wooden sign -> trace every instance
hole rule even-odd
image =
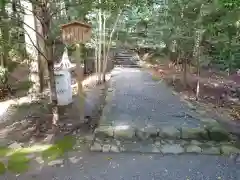
[[[80,22],[75,21],[70,23],[69,23],[61,26],[62,32],[62,39],[65,44],[83,43],[84,43],[90,39],[92,31],[91,30],[91,26],[88,24]]]

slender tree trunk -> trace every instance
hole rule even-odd
[[[199,58],[200,60],[199,54],[200,56],[199,51],[199,47],[197,47],[197,58],[196,56],[197,64],[197,79],[196,94],[196,100],[197,102],[199,98],[200,88],[200,62]]]
[[[98,73],[99,71],[98,79],[98,83],[101,83],[102,81],[101,77],[102,77],[101,73],[102,75],[102,12],[100,8],[99,10],[98,16],[99,20],[98,18],[99,24],[99,40],[98,44],[99,42],[98,47]]]
[[[98,74],[98,46],[96,41],[95,48],[95,73]],[[97,39],[97,38],[96,37],[96,39]]]
[[[201,53],[200,44],[202,40],[203,32],[204,31],[200,30],[198,31],[197,32],[197,33],[195,45],[194,49],[195,57],[195,58],[197,62],[197,80],[196,93],[195,97],[196,95],[196,100],[197,102],[199,98],[200,88],[200,81],[199,83],[200,79],[200,57]]]
[[[229,43],[228,41],[229,45],[229,50],[228,48],[229,53],[228,51],[229,56],[228,71],[228,75],[229,77],[232,72],[232,64],[234,60],[234,57],[232,53],[232,47],[231,49],[232,45],[232,38],[230,34],[229,37]]]
[[[106,80],[106,73],[107,65],[108,57],[106,57],[106,15],[104,11],[103,14],[103,75],[102,79],[104,83]]]
[[[43,5],[39,7],[40,11],[39,16],[40,16],[42,20],[41,22],[44,41],[44,43],[45,51],[42,52],[46,58],[47,60],[48,69],[49,81],[49,86],[51,94],[50,97],[52,105],[52,116],[53,114],[52,121],[52,122],[54,133],[57,129],[57,127],[59,119],[59,114],[58,103],[56,87],[54,71],[54,63],[53,50],[54,42],[51,38],[51,29],[52,23],[51,14],[49,10],[49,6],[50,8],[51,6],[50,2],[43,1]]]
[[[103,65],[104,63],[103,69],[104,79],[105,81],[105,77],[107,69],[109,56],[109,53],[112,41],[112,37],[114,33],[117,26],[117,24],[119,21],[122,11],[121,9],[116,20],[114,24],[109,38],[107,48],[106,46],[105,48],[106,44],[104,44],[104,49],[108,50],[105,53],[104,57],[104,61]],[[104,21],[106,21],[106,18],[104,15]],[[106,25],[105,24],[106,22],[104,24],[104,29]],[[106,38],[104,41],[105,43]],[[105,33],[105,28],[104,31]]]
[[[197,102],[199,98],[200,88],[200,66],[199,57],[197,57],[197,79],[196,94],[196,100]]]
[[[2,38],[4,43],[3,50],[3,57],[2,55],[3,61],[3,66],[7,68],[8,67],[9,53],[9,48],[10,50],[9,45],[9,25],[4,22],[4,20],[8,19],[8,17],[5,7],[6,9],[6,1],[4,0],[2,3],[4,4],[1,6],[0,13],[0,20],[1,20],[3,25],[1,27]]]
[[[185,90],[187,87],[187,59],[183,57],[183,63],[182,61],[183,67],[183,83]]]
[[[53,128],[54,130],[57,126],[59,119],[58,105],[57,105],[58,103],[57,98],[56,87],[54,71],[54,62],[51,60],[49,60],[48,63],[49,80],[49,85],[51,93],[51,97],[50,95],[52,106],[52,116],[53,114],[52,122]]]
[[[38,68],[39,84],[39,93],[42,93],[44,89],[45,81],[44,82],[45,70],[45,64],[44,62],[46,61],[44,57],[38,52],[37,58],[38,64]],[[38,45],[36,45],[38,49],[42,52],[46,51],[45,50],[45,46],[44,42],[43,35],[42,27],[40,23],[37,19],[36,17],[35,19],[35,28],[38,33],[37,34],[37,39],[36,37],[37,44]]]

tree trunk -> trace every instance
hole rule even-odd
[[[95,69],[95,73],[98,74],[98,47],[96,42],[95,47],[95,68],[94,66]]]
[[[187,87],[187,59],[185,58],[184,57],[182,62],[183,66],[183,83],[185,90]]]
[[[41,55],[42,54],[38,52],[37,58],[38,64],[38,68],[39,84],[39,93],[42,93],[44,89],[45,83],[44,77],[45,75],[45,65],[46,59]],[[37,33],[38,31],[36,40],[37,42],[37,47],[41,52],[45,52],[45,47],[44,40],[42,36],[43,36],[43,33],[41,25],[39,21],[39,19],[38,21],[36,17],[35,20],[35,26]]]
[[[59,112],[58,105],[57,94],[55,78],[54,71],[54,65],[53,48],[53,43],[46,43],[48,41],[45,41],[45,43],[46,51],[43,52],[46,53],[48,69],[49,81],[50,97],[52,108],[52,128],[54,132],[57,130],[57,127],[59,119]]]
[[[196,94],[196,100],[197,102],[199,98],[200,88],[200,67],[199,56],[197,59],[197,79]]]
[[[104,63],[103,70],[104,77],[105,79],[105,75],[107,70],[108,63],[109,53],[112,41],[112,37],[115,31],[116,27],[121,15],[122,11],[123,10],[120,10],[117,18],[114,24],[109,38],[107,47],[105,47],[106,46],[105,41],[106,39],[104,39],[104,51],[105,50],[107,49],[107,51],[103,53],[105,53],[104,57],[104,61],[103,65]],[[104,32],[105,34],[106,24],[105,26],[106,20],[106,18],[104,14]],[[105,36],[103,37],[105,38]]]
[[[2,55],[3,61],[3,67],[7,68],[8,67],[9,53],[9,44],[10,46],[9,41],[10,43],[9,38],[9,25],[4,22],[5,19],[5,22],[8,18],[8,16],[5,7],[6,9],[6,3],[7,2],[3,1],[3,5],[1,6],[0,15],[0,22],[1,20],[3,25],[1,27],[2,36],[4,45],[3,48],[3,57]]]
[[[196,95],[196,100],[197,102],[199,98],[200,88],[200,81],[199,83],[200,79],[200,58],[201,52],[200,45],[202,40],[203,32],[205,31],[200,30],[196,32],[197,34],[195,45],[194,49],[195,57],[195,58],[197,62],[197,80],[196,93],[195,97]]]
[[[106,73],[107,65],[108,57],[106,57],[106,16],[104,11],[103,14],[103,75],[102,79],[104,83],[106,80]]]
[[[50,98],[52,106],[52,116],[53,114],[52,121],[52,127],[54,131],[54,133],[57,129],[57,127],[59,119],[59,113],[57,96],[55,79],[54,70],[54,56],[53,58],[54,42],[52,38],[51,39],[51,34],[52,18],[51,14],[49,10],[49,7],[51,7],[50,1],[43,1],[44,4],[38,7],[39,9],[39,19],[41,19],[41,25],[44,43],[45,51],[42,52],[42,54],[46,57],[47,61],[48,69],[49,80]]]
[[[59,119],[58,107],[56,87],[55,81],[54,70],[54,62],[51,60],[49,60],[48,63],[49,82],[49,85],[51,94],[50,99],[51,97],[52,109],[52,113],[53,117],[52,120],[53,130],[54,128],[54,131],[57,126]]]
[[[103,76],[101,76],[102,72],[102,12],[100,8],[98,14],[99,20],[98,18],[99,24],[99,40],[98,44],[99,42],[98,47],[98,73],[99,71],[98,79],[98,83],[101,83],[102,81],[101,77]]]

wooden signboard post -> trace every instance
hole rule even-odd
[[[86,43],[89,39],[90,41],[92,31],[91,30],[91,26],[88,24],[76,21],[69,23],[61,26],[62,34],[62,39],[64,43],[69,45],[71,44],[75,44],[76,46],[76,72],[78,84],[79,107],[80,115],[80,119],[83,120],[84,120],[84,104],[85,98],[84,100],[84,95],[82,87],[82,83],[84,74],[84,71],[81,65],[81,59],[83,55],[82,48],[82,44]]]

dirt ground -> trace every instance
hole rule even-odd
[[[200,84],[200,91],[198,103],[202,104],[206,109],[210,109],[218,112],[225,115],[230,119],[236,123],[240,125],[240,76],[236,74],[229,76],[221,72],[216,71],[212,70],[206,70],[202,69],[199,80]],[[166,81],[169,86],[173,87],[175,91],[186,97],[191,101],[196,103],[195,97],[198,78],[196,74],[192,69],[188,72],[187,77],[187,87],[183,87],[183,76],[179,68],[169,65],[169,63],[164,63],[160,65],[152,65],[149,69],[152,74],[157,77],[162,78]]]
[[[11,100],[0,103],[0,107],[7,109],[8,111],[0,113],[0,146],[7,146],[15,142],[21,143],[25,146],[35,143],[49,143],[48,137],[52,134],[51,130],[51,123],[52,115],[50,111],[49,99],[47,94],[45,98],[35,100],[30,97],[23,97],[19,99]],[[74,131],[78,131],[78,133],[87,133],[93,130],[97,123],[103,106],[105,101],[105,91],[107,87],[107,83],[99,85],[96,84],[96,75],[91,75],[86,78],[82,83],[84,88],[85,96],[85,119],[81,122],[78,108],[78,97],[75,92],[76,92],[76,84],[71,85],[75,94],[73,97],[73,103],[66,107],[61,107],[60,111],[59,132],[60,136],[72,133]],[[39,132],[35,133],[38,128]]]

